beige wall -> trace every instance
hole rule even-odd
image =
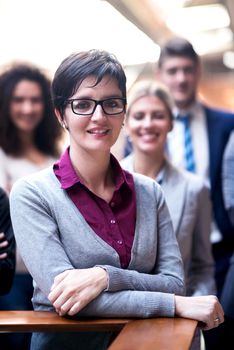
[[[234,111],[234,74],[230,74],[210,76],[207,77],[201,81],[199,90],[201,98],[208,104],[215,107],[229,109]]]

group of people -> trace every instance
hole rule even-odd
[[[211,221],[206,215],[198,220],[195,215],[190,213],[190,221],[184,216],[180,223],[191,222],[195,219],[202,226],[209,220],[212,228],[206,233],[210,238],[211,245],[215,266],[215,280],[217,290],[216,294],[226,306],[230,315],[232,307],[230,286],[232,282],[230,269],[234,247],[234,228],[231,213],[233,206],[233,178],[231,174],[233,167],[233,145],[231,139],[232,131],[234,127],[234,113],[208,107],[198,100],[198,85],[201,72],[200,60],[191,43],[182,38],[173,38],[162,47],[155,75],[168,89],[174,103],[172,110],[174,125],[167,138],[165,154],[173,165],[180,169],[184,168],[190,172],[197,173],[197,178],[203,179],[204,184],[209,190],[209,195],[212,208]],[[227,317],[224,325],[212,331],[204,333],[207,350],[221,349],[225,342],[229,342],[234,339],[229,336],[234,328],[233,315],[232,318]],[[129,129],[128,117],[127,115],[128,137],[125,147],[125,156],[133,151],[133,155],[141,166],[137,171],[151,171],[142,167],[143,161],[138,154],[139,144],[133,134],[133,127]],[[176,184],[167,196],[167,180],[168,166],[166,165],[163,171],[162,186],[166,188],[165,194],[169,208],[172,200],[175,207],[176,216],[178,213],[182,199],[174,196],[182,182],[177,180]],[[196,238],[198,249],[194,250],[202,260],[204,243],[198,241],[198,230],[196,229]],[[193,206],[196,201],[202,213],[207,207],[207,203],[194,200]],[[153,123],[141,133],[153,133]],[[203,257],[208,264],[210,260],[209,255]],[[144,167],[150,166],[144,160]],[[172,207],[171,209],[172,221],[174,216]],[[157,175],[155,162],[154,176]],[[183,245],[187,245],[183,236]],[[192,185],[194,194],[196,186]],[[129,157],[126,161],[129,167]],[[225,283],[225,293],[222,291]],[[147,109],[142,109],[145,114]],[[182,191],[179,196],[184,196]],[[203,239],[206,239],[203,232]],[[131,117],[131,107],[129,115]],[[205,283],[209,282],[206,278]]]
[[[179,316],[198,320],[204,335],[207,350],[222,349],[225,334],[231,337],[232,313],[224,320],[224,311],[218,299],[220,296],[226,312],[229,308],[228,297],[233,305],[228,284],[233,275],[233,222],[233,204],[230,198],[231,185],[230,170],[233,166],[231,132],[234,128],[234,114],[214,110],[204,106],[197,100],[197,87],[200,70],[199,58],[190,43],[181,38],[171,39],[162,49],[156,77],[151,80],[136,82],[127,95],[124,69],[114,55],[104,51],[94,50],[73,54],[64,59],[55,73],[51,86],[47,79],[41,86],[41,81],[33,75],[37,69],[24,66],[14,67],[0,76],[0,91],[5,91],[0,98],[0,172],[0,184],[10,195],[10,207],[14,236],[11,227],[6,193],[3,197],[8,224],[0,227],[0,278],[6,265],[9,283],[1,294],[10,290],[15,266],[15,236],[20,259],[25,265],[23,274],[33,278],[34,288],[32,300],[34,310],[55,310],[60,316],[135,317]],[[86,349],[106,349],[112,338],[110,332],[97,333],[34,333],[30,342],[32,350]],[[119,162],[110,151],[123,127],[128,135],[125,151],[126,157]],[[63,129],[69,135],[69,145],[62,153],[58,146]],[[200,331],[196,332],[191,349],[200,349]],[[25,283],[19,280],[10,293],[19,291]],[[24,75],[27,68],[32,74]],[[227,290],[225,299],[222,290]],[[189,151],[185,148],[189,142]]]

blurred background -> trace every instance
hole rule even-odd
[[[75,51],[85,50],[95,48],[104,49],[113,52],[125,67],[128,80],[128,88],[137,79],[147,76],[153,76],[156,62],[160,51],[159,45],[165,40],[174,35],[181,35],[190,40],[202,58],[203,66],[203,75],[199,90],[202,99],[214,106],[228,108],[234,110],[234,0],[211,1],[203,0],[98,0],[0,0],[0,68],[13,61],[29,61],[37,64],[52,76],[55,70],[63,58]]]

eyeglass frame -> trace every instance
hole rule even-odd
[[[109,98],[101,100],[96,100],[88,98],[80,98],[68,99],[64,102],[67,104],[71,104],[71,108],[73,113],[76,115],[86,116],[90,116],[95,112],[97,105],[100,105],[102,109],[103,112],[107,115],[118,115],[126,112],[126,109],[127,99],[123,97],[113,97]],[[89,101],[93,101],[95,104],[92,113],[86,113],[88,114],[81,113],[77,113],[74,111],[73,102],[76,101],[83,101],[81,100]],[[114,100],[112,99],[117,100],[115,99],[120,100],[124,102],[123,110],[121,112],[115,113],[107,113],[103,107],[103,103],[106,101],[110,100]]]

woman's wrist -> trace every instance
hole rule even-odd
[[[179,296],[175,295],[175,315],[178,316],[182,317],[182,308],[183,310],[182,305],[181,307],[183,297],[181,296]]]
[[[93,268],[97,269],[98,273],[98,281],[101,285],[102,290],[105,291],[107,290],[109,283],[109,277],[107,272],[105,268],[101,266],[96,266]]]

